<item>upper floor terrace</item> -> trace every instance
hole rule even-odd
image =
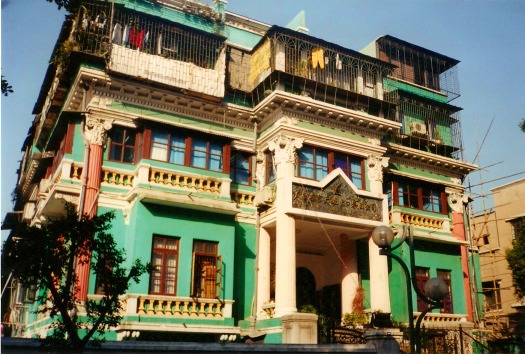
[[[234,48],[228,48],[228,63],[227,96],[225,100],[254,107],[264,100],[272,91],[279,90],[312,98],[312,99],[342,107],[366,112],[373,115],[393,120],[397,99],[396,88],[391,86],[384,80],[395,68],[387,63],[357,52],[299,32],[277,26],[273,26],[250,52]]]

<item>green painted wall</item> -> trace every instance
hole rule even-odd
[[[235,237],[235,230],[233,216],[223,215],[194,210],[169,207],[151,204],[136,203],[131,217],[136,221],[130,227],[130,232],[126,235],[130,242],[125,243],[129,245],[128,256],[149,260],[151,256],[152,239],[154,234],[179,238],[179,257],[177,287],[177,296],[190,296],[191,288],[191,275],[193,244],[193,240],[205,240],[219,243],[219,253],[222,257],[223,263],[223,299],[233,299],[233,293]],[[140,284],[131,286],[129,292],[134,293],[148,293],[149,288],[148,275],[144,275]]]
[[[451,177],[434,173],[426,170],[422,170],[410,167],[400,164],[389,163],[389,169],[396,171],[404,172],[406,173],[413,174],[415,178],[416,177],[422,177],[431,178],[440,181],[447,182],[451,183]]]
[[[453,245],[415,240],[415,258],[416,266],[429,268],[429,274],[430,278],[437,276],[437,270],[451,270],[451,281],[453,308],[455,314],[466,314],[465,292],[463,285],[463,280],[460,251],[459,245]],[[404,322],[408,321],[407,312],[407,287],[404,274],[401,267],[396,261],[389,260],[389,271],[390,291],[392,314],[395,320]],[[409,251],[409,247],[406,243],[395,251],[405,262],[410,268]],[[412,296],[414,312],[417,312],[417,296],[412,289]],[[437,309],[433,312],[440,312]]]
[[[234,317],[238,319],[245,319],[250,317],[254,298],[255,280],[255,266],[256,244],[256,230],[254,224],[237,223],[235,226],[235,259],[234,264],[235,268],[234,281],[234,297],[235,301],[234,308]]]

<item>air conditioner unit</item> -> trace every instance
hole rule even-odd
[[[410,125],[410,129],[412,134],[427,135],[427,129],[425,124],[424,123],[420,123],[412,122]]]
[[[270,205],[274,202],[275,198],[274,192],[273,188],[266,187],[256,192],[255,198],[254,202],[256,207],[268,205]]]

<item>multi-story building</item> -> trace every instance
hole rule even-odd
[[[479,249],[479,255],[482,285],[482,290],[484,297],[484,311],[483,322],[486,329],[493,330],[495,335],[505,336],[518,330],[522,330],[525,323],[525,299],[519,300],[515,297],[512,275],[505,257],[505,250],[512,247],[512,241],[517,233],[523,228],[525,217],[525,179],[520,179],[513,182],[503,185],[491,189],[493,201],[493,208],[489,211],[478,214],[473,217],[471,223],[473,237]]]
[[[47,216],[63,214],[65,201],[74,202],[87,215],[116,210],[112,232],[118,244],[126,249],[128,259],[140,258],[156,265],[156,270],[128,291],[123,321],[107,338],[120,340],[127,336],[143,339],[208,340],[222,336],[264,339],[264,343],[317,342],[317,315],[297,311],[312,304],[319,313],[338,320],[351,311],[356,292],[364,289],[364,308],[392,313],[396,320],[407,321],[406,300],[405,285],[399,266],[389,263],[369,237],[375,226],[389,224],[399,232],[405,224],[414,232],[418,282],[439,275],[450,285],[443,311],[427,315],[426,322],[454,325],[473,322],[469,278],[471,270],[466,246],[463,179],[475,166],[462,161],[458,108],[448,103],[458,96],[456,60],[390,36],[380,37],[361,53],[311,36],[299,16],[293,28],[272,26],[225,11],[225,0],[215,0],[213,6],[183,0],[84,1],[64,24],[33,113],[35,118],[23,147],[25,156],[20,167],[15,213],[28,223],[38,223]],[[38,305],[25,298],[17,314],[25,337],[45,334],[45,319],[31,311]],[[97,298],[96,281],[87,267],[79,267],[80,299]],[[408,261],[406,245],[397,251]],[[414,307],[420,312],[424,307],[414,299]]]

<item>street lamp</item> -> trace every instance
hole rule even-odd
[[[405,274],[407,290],[407,300],[409,320],[409,335],[411,354],[417,353],[421,353],[421,342],[420,329],[421,321],[428,312],[443,306],[442,301],[449,291],[448,286],[442,278],[432,278],[427,281],[424,288],[426,293],[424,295],[418,287],[415,275],[415,256],[412,227],[403,226],[403,233],[399,243],[395,246],[391,247],[394,240],[394,232],[389,226],[379,226],[374,229],[371,235],[373,242],[380,248],[379,254],[395,260],[399,263]],[[418,316],[415,326],[414,327],[412,293],[412,287],[415,290],[417,297],[430,305]],[[409,238],[410,260],[410,271],[402,258],[392,252],[402,245],[407,237],[407,233]]]

